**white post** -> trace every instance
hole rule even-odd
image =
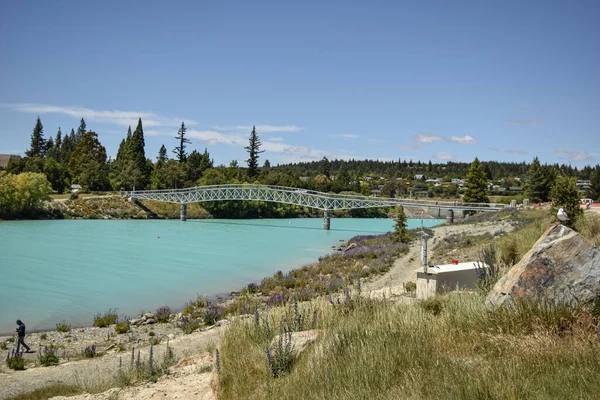
[[[428,263],[427,258],[427,245],[428,235],[423,231],[422,230],[421,238],[421,242],[422,246],[421,251],[422,252],[421,256],[423,263],[424,273],[427,274]]]

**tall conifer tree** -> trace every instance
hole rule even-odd
[[[248,151],[249,157],[247,160],[248,170],[248,175],[250,179],[255,178],[258,174],[258,161],[260,153],[265,152],[260,150],[260,147],[262,144],[256,132],[255,126],[254,125],[249,139],[249,145],[244,148]]]
[[[466,183],[465,181],[466,190],[462,199],[466,202],[483,203],[489,203],[489,199],[486,192],[487,184],[487,177],[477,156],[472,163],[466,177]]]
[[[45,156],[46,148],[46,142],[43,135],[43,126],[38,115],[31,137],[30,149],[26,152],[26,156],[31,158],[38,157],[42,158]]]
[[[191,141],[187,138],[185,136],[187,129],[183,121],[176,137],[175,138],[179,141],[179,145],[174,148],[173,152],[175,155],[177,160],[181,163],[185,162],[187,157],[186,148],[186,144],[191,144]]]

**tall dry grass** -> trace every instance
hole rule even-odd
[[[323,301],[311,304],[319,311],[318,327],[326,331],[297,361],[291,373],[275,379],[268,373],[265,350],[270,341],[253,322],[237,322],[227,333],[221,347],[221,372],[219,398],[228,399],[248,398],[307,399],[399,399],[526,398],[530,399],[569,398],[596,398],[600,390],[600,350],[591,315],[579,311],[521,304],[515,311],[489,311],[484,304],[484,297],[477,294],[459,293],[434,298],[435,308],[425,302],[399,305],[384,301],[356,300],[352,308],[344,311]],[[277,318],[271,315],[273,325],[277,325]]]
[[[500,309],[492,310],[485,307],[485,292],[472,293],[454,293],[415,303],[396,304],[383,300],[369,300],[356,298],[345,305],[321,299],[301,306],[317,312],[316,328],[322,332],[317,341],[296,360],[290,373],[274,379],[269,372],[265,352],[273,336],[281,332],[284,321],[290,313],[290,306],[271,309],[268,318],[271,333],[266,333],[263,314],[258,325],[253,320],[237,321],[226,334],[221,346],[221,369],[219,398],[228,399],[248,398],[253,399],[480,399],[526,398],[531,399],[599,398],[600,389],[600,345],[596,331],[597,317],[583,310],[521,303],[513,310]],[[527,215],[527,222],[509,235],[495,239],[498,260],[506,268],[519,261],[552,223],[548,212]],[[598,240],[600,221],[592,218],[578,224],[579,231],[591,240]]]

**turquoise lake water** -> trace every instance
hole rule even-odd
[[[186,302],[200,294],[211,296],[240,289],[251,282],[257,282],[279,270],[286,271],[316,261],[319,257],[332,251],[331,246],[357,235],[384,233],[393,230],[394,221],[389,219],[331,219],[331,231],[322,230],[323,219],[262,219],[258,220],[189,220],[185,223],[175,220],[82,220],[0,222],[0,333],[12,332],[16,318],[23,320],[29,329],[54,328],[55,324],[62,321],[75,325],[91,324],[93,315],[116,307],[120,314],[133,316],[142,310],[153,311],[165,303],[175,309],[182,308]],[[434,226],[443,220],[423,220],[425,226]],[[409,228],[420,226],[421,220],[409,220]]]

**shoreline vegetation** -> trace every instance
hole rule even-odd
[[[60,360],[58,367],[40,368],[37,355],[25,360],[25,367],[43,372],[61,367],[65,360],[61,356],[72,349],[78,353],[66,359],[84,360],[80,346],[99,341],[98,356],[125,359],[136,349],[153,344],[160,352],[169,340],[181,359],[194,359],[198,366],[193,378],[206,377],[205,388],[220,398],[334,398],[353,392],[352,398],[371,396],[386,398],[438,398],[493,397],[563,398],[576,389],[584,397],[600,390],[600,383],[594,378],[600,371],[600,356],[595,329],[600,312],[524,306],[515,312],[490,312],[484,305],[487,286],[473,293],[451,293],[423,301],[415,300],[412,272],[419,264],[414,230],[411,244],[397,243],[390,234],[350,238],[342,250],[323,257],[313,264],[284,273],[280,272],[233,293],[234,297],[214,304],[201,296],[189,302],[183,312],[169,314],[169,322],[130,327],[130,332],[118,334],[115,326],[35,333],[40,346],[55,346]],[[460,224],[438,226],[429,231],[431,260],[440,263],[450,258],[475,259],[492,241],[500,270],[505,271],[523,256],[552,222],[549,210],[537,210],[473,215]],[[161,376],[176,364],[165,361],[163,372],[137,375],[128,370],[127,379],[116,380],[112,377],[102,385],[83,385],[79,379],[65,378],[65,387],[56,393],[100,393],[115,387],[115,399],[138,382],[157,381],[165,383],[171,378]],[[600,215],[586,212],[577,229],[596,245],[600,244]],[[313,344],[300,356],[286,350],[293,333],[314,330]],[[192,352],[181,350],[181,337],[188,341],[210,334],[213,340]],[[45,398],[43,382],[0,394],[6,396],[41,389],[39,397],[17,397],[13,398]],[[444,384],[432,385],[427,377],[433,374]],[[20,376],[3,365],[2,370],[14,378]],[[147,370],[148,355],[147,349],[141,360]],[[386,295],[392,286],[398,288],[396,295]],[[399,267],[404,273],[389,281]],[[120,366],[109,375],[124,373]],[[168,350],[160,357],[169,358]]]

